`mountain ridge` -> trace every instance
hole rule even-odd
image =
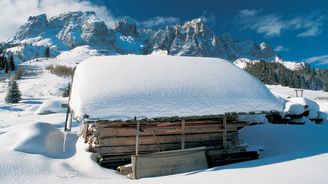
[[[233,38],[230,34],[226,34],[219,36],[212,31],[201,18],[193,19],[182,24],[172,25],[168,25],[163,29],[138,28],[137,23],[130,19],[126,18],[119,20],[113,28],[108,28],[105,23],[96,16],[95,12],[89,11],[84,12],[79,11],[62,14],[49,18],[44,14],[29,17],[26,23],[22,25],[16,33],[14,37],[0,44],[5,55],[14,55],[16,62],[22,62],[41,57],[44,57],[45,48],[49,48],[52,57],[59,55],[61,52],[70,50],[83,45],[87,45],[100,51],[105,55],[124,54],[149,54],[157,50],[165,50],[170,55],[210,57],[216,57],[226,59],[232,62],[239,58],[245,58],[271,61],[277,54],[269,45],[263,42],[259,44],[251,40],[240,41]]]

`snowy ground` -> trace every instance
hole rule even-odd
[[[19,80],[19,86],[23,94],[23,101],[15,105],[8,105],[4,103],[7,85],[4,81],[0,82],[0,183],[89,183],[93,182],[102,183],[224,183],[328,183],[328,123],[320,125],[308,124],[302,126],[290,125],[273,125],[269,124],[250,126],[241,130],[241,139],[252,146],[261,146],[265,148],[259,160],[252,161],[183,174],[161,177],[147,178],[134,181],[115,173],[115,171],[102,168],[92,161],[91,156],[85,149],[85,144],[77,136],[80,131],[79,125],[75,123],[72,132],[66,136],[63,132],[65,113],[59,113],[44,115],[35,115],[35,112],[43,101],[61,99],[61,89],[67,85],[70,79],[60,78],[45,71],[38,76]],[[294,96],[295,92],[289,88],[277,86],[268,86],[273,93],[288,96]],[[313,99],[319,97],[328,96],[326,92],[305,90],[304,96]],[[328,112],[328,102],[322,101],[319,104],[322,111]],[[63,147],[65,141],[65,152]]]

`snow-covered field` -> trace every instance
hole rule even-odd
[[[148,178],[137,180],[131,180],[118,174],[112,170],[101,168],[91,158],[90,153],[86,152],[86,146],[78,136],[80,132],[80,126],[74,122],[72,132],[66,135],[63,132],[65,117],[64,111],[57,107],[52,109],[60,113],[41,115],[36,115],[35,111],[43,109],[38,109],[43,102],[51,100],[48,104],[59,104],[54,102],[62,100],[60,89],[64,88],[71,79],[58,77],[45,71],[39,75],[19,80],[19,86],[23,96],[23,101],[15,105],[5,104],[4,99],[7,85],[4,81],[0,82],[0,183],[92,183],[211,183],[301,183],[328,183],[328,124],[315,125],[310,123],[303,125],[281,125],[265,124],[246,127],[240,131],[241,139],[252,147],[264,147],[260,159],[251,161],[182,174],[169,176]],[[273,93],[282,96],[295,96],[295,90],[286,87],[274,86],[267,86]],[[328,96],[327,92],[304,90],[304,96],[314,100],[315,98]],[[328,112],[328,101],[318,101],[321,111]],[[44,66],[39,62],[32,65]]]

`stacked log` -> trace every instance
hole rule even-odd
[[[238,137],[238,130],[247,125],[247,122],[243,122],[237,121],[237,116],[231,116],[227,118],[227,125],[225,131],[223,125],[223,116],[216,117],[192,118],[182,119],[162,119],[140,120],[139,143],[138,153],[142,154],[181,149],[185,148],[204,147],[202,146],[215,149],[223,149],[223,143],[224,135],[229,148],[230,147],[234,147],[240,144]],[[90,151],[97,153],[100,164],[112,168],[131,162],[131,155],[134,155],[136,150],[136,141],[137,125],[136,121],[99,121],[91,123],[88,129],[86,137]]]

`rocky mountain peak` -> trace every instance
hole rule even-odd
[[[194,19],[185,23],[184,26],[184,27],[188,29],[188,28],[192,27],[195,31],[196,32],[202,32],[204,27],[204,23],[205,24],[202,18],[197,18],[195,19]]]
[[[130,19],[126,17],[126,18],[119,20],[116,24],[114,30],[119,32],[123,35],[126,36],[130,36],[134,37],[137,36],[138,32],[137,30],[137,26],[136,22],[131,19]]]
[[[48,24],[47,16],[44,14],[40,14],[42,15],[35,16],[31,16],[29,17],[27,22],[20,27],[18,31],[15,35],[14,39],[19,39],[19,40],[36,37],[43,33],[45,30]]]
[[[219,36],[213,32],[203,19],[199,18],[188,21],[183,24],[167,25],[166,28],[138,28],[135,21],[127,17],[118,21],[113,29],[108,29],[105,23],[96,16],[95,12],[89,11],[85,12],[79,11],[60,14],[49,19],[44,14],[30,17],[26,23],[20,27],[15,37],[6,43],[16,48],[5,51],[13,53],[12,50],[17,51],[17,58],[23,61],[39,57],[43,57],[45,47],[51,47],[51,56],[55,56],[62,51],[70,50],[78,46],[84,45],[88,45],[92,48],[99,49],[102,53],[115,54],[147,54],[151,53],[155,50],[161,50],[165,51],[170,55],[195,56],[215,57],[222,58],[233,61],[239,58],[246,58],[271,60],[276,54],[268,44],[264,43],[258,44],[251,40],[241,41],[234,39],[231,34],[226,34]]]

